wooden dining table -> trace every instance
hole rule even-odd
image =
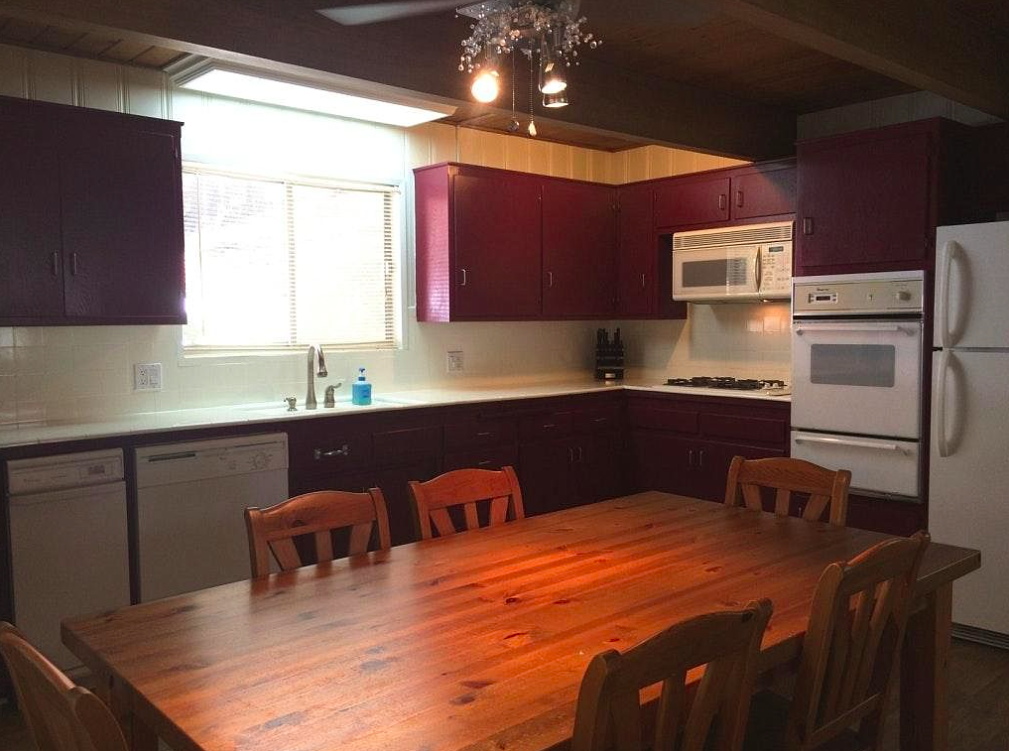
[[[770,597],[775,607],[760,653],[764,673],[794,668],[801,648],[814,588],[826,564],[852,557],[885,537],[877,533],[747,510],[658,492],[644,493],[209,589],[65,622],[63,641],[93,672],[135,750],[154,749],[158,736],[176,751],[535,751],[565,747],[572,731],[575,699],[583,672],[592,656],[607,649],[624,650],[676,621],[713,610],[737,607],[754,598]],[[901,748],[907,751],[943,751],[947,743],[947,674],[953,582],[981,565],[978,551],[932,543],[924,559],[901,663]]]

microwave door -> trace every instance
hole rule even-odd
[[[756,299],[758,279],[756,259],[759,254],[759,248],[752,246],[727,248],[712,248],[701,250],[673,250],[673,299],[683,301],[714,301],[730,299]]]

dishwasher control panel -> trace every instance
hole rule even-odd
[[[112,483],[122,481],[124,477],[124,463],[122,449],[116,449],[12,461],[8,463],[9,493],[13,496]]]
[[[136,449],[137,486],[141,488],[157,486],[165,484],[222,478],[234,475],[286,469],[288,465],[288,449],[287,434],[275,433],[224,439],[214,439],[178,444],[148,446]]]

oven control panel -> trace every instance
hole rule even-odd
[[[864,274],[841,275],[829,277],[802,277],[794,279],[793,298],[793,316],[813,316],[921,313],[923,309],[924,279],[921,271],[874,275]]]

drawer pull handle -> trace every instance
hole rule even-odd
[[[489,437],[493,434],[489,431],[481,431],[476,434],[478,438],[479,437]]]
[[[543,423],[541,427],[544,429],[552,429],[556,427],[554,423]]]
[[[344,444],[341,448],[327,451],[323,451],[322,449],[316,448],[313,453],[314,459],[317,461],[327,458],[332,458],[340,456],[347,457],[350,453],[348,444]]]
[[[598,417],[593,419],[593,422],[599,424],[597,423],[602,423],[607,422],[609,418],[603,417]]]
[[[477,466],[486,466],[491,464],[491,460],[482,460],[477,463]]]

